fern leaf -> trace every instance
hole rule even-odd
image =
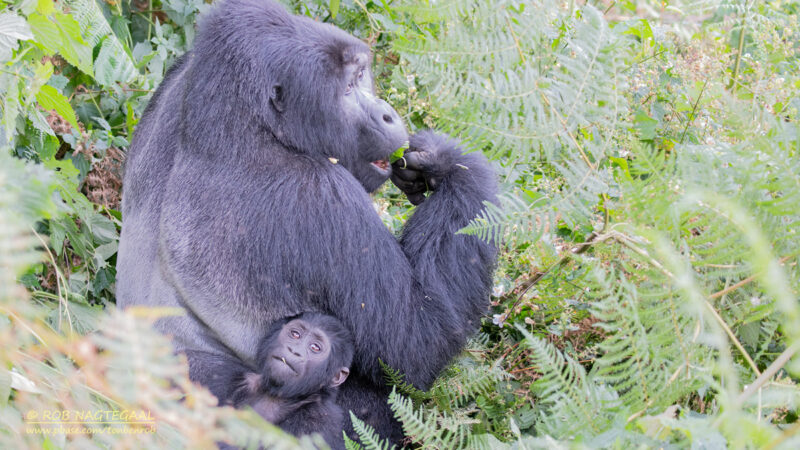
[[[395,448],[395,446],[390,444],[387,440],[382,440],[372,427],[366,424],[355,416],[351,410],[350,416],[354,429],[361,443],[361,446],[346,438],[345,442],[347,446],[348,441],[356,446],[347,447],[350,448],[355,448],[359,449],[363,448],[367,450],[389,450]]]

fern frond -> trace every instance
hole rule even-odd
[[[610,192],[612,183],[609,172],[600,169],[617,134],[624,130],[618,119],[626,113],[621,91],[624,87],[620,73],[625,69],[629,42],[609,29],[600,12],[588,5],[581,7],[579,16],[558,2],[546,0],[533,12],[513,1],[483,3],[455,1],[436,9],[436,14],[441,22],[441,33],[434,37],[399,38],[394,46],[409,62],[420,78],[418,83],[428,88],[438,113],[440,127],[462,138],[468,147],[485,150],[490,157],[504,156],[520,164],[537,164],[542,159],[555,168],[564,180],[564,185],[548,190],[538,201],[528,202],[521,192],[508,191],[501,197],[502,208],[490,204],[461,231],[495,243],[510,235],[525,240],[535,240],[559,218],[574,224],[592,219],[600,195]]]
[[[430,398],[430,393],[422,391],[406,381],[405,380],[405,375],[389,366],[379,359],[379,363],[383,370],[385,375],[385,379],[388,385],[392,386],[404,395],[408,396],[416,402],[421,402]]]
[[[436,404],[443,408],[459,407],[478,396],[487,394],[494,391],[498,383],[508,378],[508,373],[496,366],[486,366],[482,365],[475,367],[458,367],[456,372],[450,376],[440,377],[434,384],[430,391],[430,396]]]
[[[647,273],[654,278],[637,288],[625,275],[631,271],[595,270],[594,275],[596,282],[592,314],[602,321],[599,326],[607,332],[609,336],[599,345],[605,354],[596,360],[597,380],[615,389],[620,395],[619,408],[632,412],[652,410],[661,411],[698,387],[704,380],[690,370],[691,366],[709,355],[694,342],[692,334],[699,324],[697,315],[688,314],[680,296],[663,287],[663,275],[653,272],[647,272],[647,266],[638,266],[638,274]]]
[[[412,401],[404,397],[393,389],[388,402],[396,417],[401,423],[405,434],[426,448],[451,449],[468,447],[471,440],[470,424],[474,422],[467,418],[463,418],[442,414],[435,407],[428,409],[422,408],[416,409]]]
[[[352,440],[347,436],[346,432],[342,431],[343,436],[346,450],[364,450],[364,446],[363,448],[358,442]]]
[[[354,430],[358,436],[361,443],[361,446],[348,439],[345,434],[345,442],[347,446],[348,440],[351,444],[348,448],[372,450],[388,450],[393,449],[396,447],[390,444],[388,440],[383,440],[372,427],[368,425],[356,417],[354,413],[351,410],[350,416]]]
[[[609,400],[609,395],[598,385],[590,379],[581,365],[569,357],[564,355],[551,344],[530,334],[526,329],[517,327],[525,337],[525,342],[532,351],[530,358],[542,374],[542,378],[533,384],[540,398],[540,403],[543,407],[537,432],[557,437],[586,436],[596,435],[605,431],[609,424],[608,410],[604,406],[604,398]]]
[[[70,7],[70,13],[80,25],[82,36],[92,49],[102,42],[99,53],[94,62],[94,78],[104,86],[110,86],[117,82],[131,82],[138,74],[129,51],[122,42],[118,39],[108,23],[100,8],[94,0],[67,0],[66,4]]]

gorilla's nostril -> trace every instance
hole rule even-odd
[[[393,121],[393,119],[390,114],[384,114],[383,117],[382,116],[384,122],[388,123],[392,123]]]

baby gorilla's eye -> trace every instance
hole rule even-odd
[[[290,331],[291,337],[295,339],[299,339],[301,337],[301,333],[298,331],[293,329],[293,330]]]
[[[362,80],[364,77],[364,71],[363,69],[359,71],[358,76],[358,80]]]
[[[353,89],[353,84],[352,82],[348,84],[346,90],[345,89],[345,94],[347,95],[351,93]]]
[[[316,343],[312,343],[309,348],[310,348],[312,352],[317,353],[318,353],[321,351],[321,347],[320,345]]]

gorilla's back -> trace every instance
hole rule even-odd
[[[117,304],[121,307],[156,304],[164,306],[164,299],[151,299],[154,281],[158,276],[158,267],[152,263],[157,260],[159,228],[163,195],[173,164],[180,137],[181,126],[182,80],[191,54],[187,53],[172,66],[151,100],[138,124],[126,159],[122,200],[123,225],[117,259],[117,282],[116,286]]]

